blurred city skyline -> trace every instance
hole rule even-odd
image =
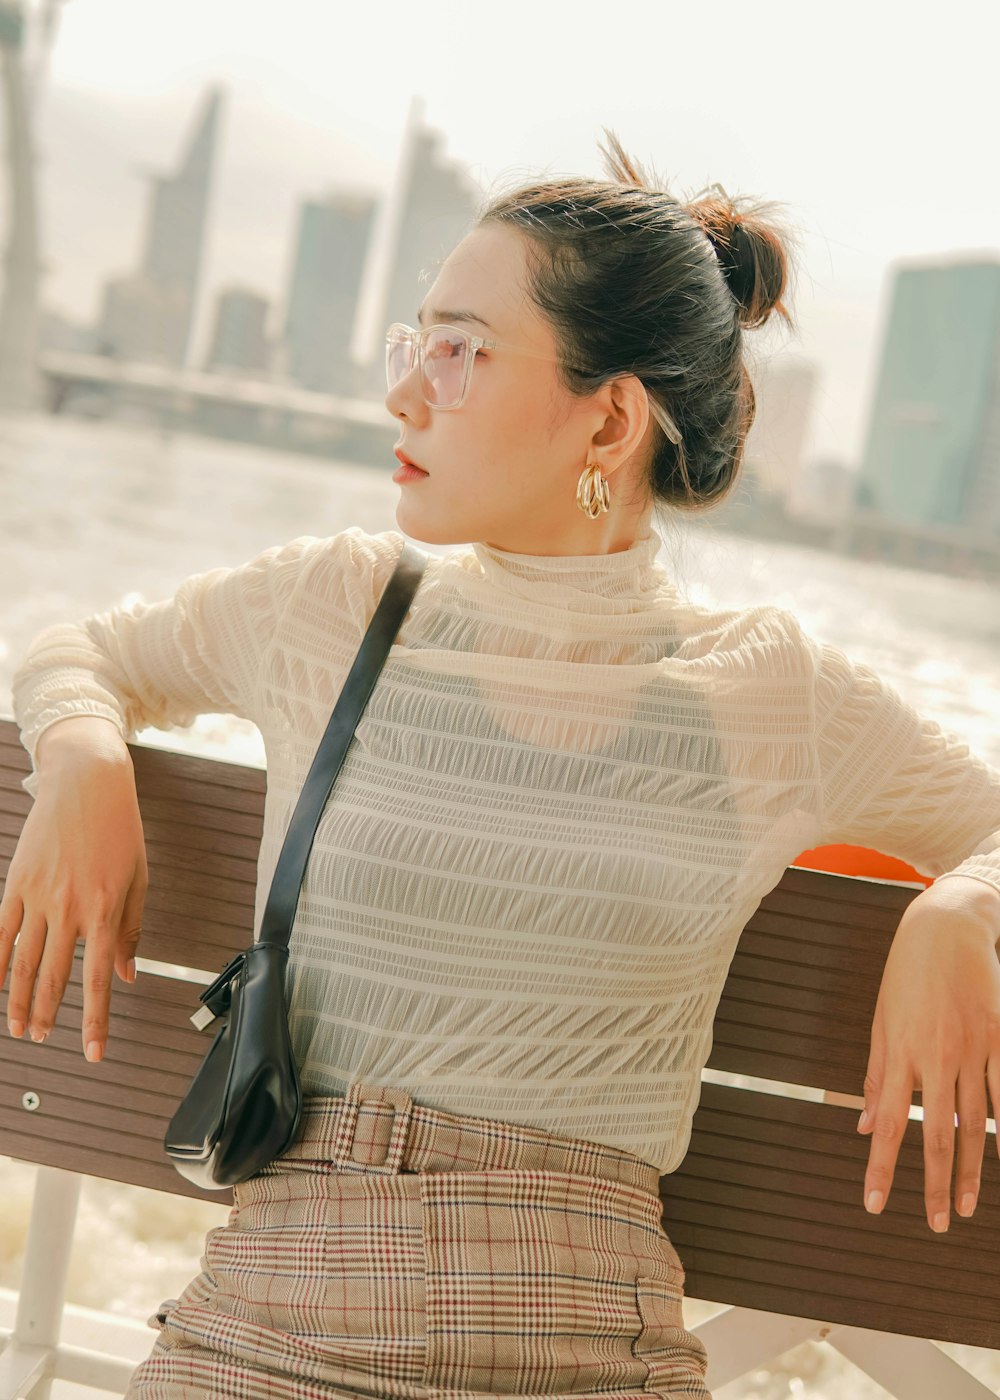
[[[991,32],[1000,39],[1000,11],[963,2],[949,8],[949,32],[963,62],[949,72],[947,33],[915,25],[912,11],[891,2],[871,11],[851,2],[832,12],[816,55],[801,48],[802,8],[766,0],[750,11],[726,4],[664,20],[662,9],[634,3],[609,47],[607,11],[591,3],[574,7],[573,16],[510,3],[495,34],[467,13],[438,26],[396,2],[344,17],[292,0],[276,12],[260,4],[127,3],[122,0],[72,0],[65,7],[37,115],[44,241],[41,303],[83,322],[96,320],[101,284],[133,263],[147,196],[145,175],[170,168],[198,97],[209,82],[226,85],[227,108],[193,347],[195,360],[206,355],[213,301],[222,285],[245,283],[277,301],[287,285],[293,224],[300,201],[351,190],[384,199],[391,187],[411,100],[422,95],[428,124],[444,135],[444,150],[485,191],[544,174],[602,174],[599,150],[605,125],[680,198],[718,179],[730,192],[777,200],[800,245],[793,304],[800,334],[760,332],[747,337],[754,356],[791,352],[818,364],[808,452],[857,466],[862,456],[893,265],[913,258],[998,251],[1000,210],[986,172],[992,167]]]

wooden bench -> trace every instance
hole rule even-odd
[[[921,1127],[910,1122],[888,1208],[879,1218],[867,1215],[860,1204],[869,1140],[855,1133],[871,1020],[884,959],[904,908],[922,887],[791,867],[747,923],[714,1022],[715,1040],[688,1155],[680,1170],[662,1180],[666,1227],[686,1266],[688,1296],[730,1305],[697,1329],[710,1351],[709,1383],[716,1389],[805,1339],[825,1339],[901,1400],[983,1400],[993,1394],[925,1338],[1000,1348],[1000,1173],[993,1136],[988,1138],[981,1201],[971,1221],[956,1218],[945,1236],[932,1235],[924,1216]],[[179,1176],[161,1151],[164,1128],[210,1042],[188,1022],[200,989],[182,969],[202,969],[204,982],[249,941],[265,787],[263,771],[141,746],[132,746],[151,871],[137,983],[114,982],[108,1050],[100,1065],[87,1065],[80,1050],[82,948],[54,1030],[42,1046],[6,1033],[6,994],[0,995],[0,1154],[40,1165],[17,1321],[0,1353],[0,1400],[45,1396],[53,1375],[121,1389],[135,1362],[105,1358],[91,1366],[58,1339],[78,1172],[190,1196],[203,1195]],[[4,875],[31,800],[19,785],[30,767],[13,723],[0,721],[0,874]],[[171,965],[159,976],[144,968],[148,959]],[[717,1082],[721,1076],[751,1076],[757,1084]],[[803,1086],[795,1098],[775,1091],[779,1085]],[[230,1192],[202,1197],[225,1202]]]

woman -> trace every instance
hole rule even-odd
[[[786,255],[775,227],[720,194],[685,206],[649,184],[611,136],[608,181],[551,180],[496,199],[445,261],[420,311],[426,334],[395,326],[388,336],[388,408],[400,423],[397,524],[419,542],[475,544],[430,561],[317,832],[290,948],[290,1020],[309,1106],[300,1138],[283,1158],[237,1189],[229,1225],[209,1233],[201,1274],[149,1319],[160,1335],[131,1381],[128,1397],[527,1394],[707,1396],[704,1347],[681,1322],[682,1266],[661,1224],[657,1180],[683,1158],[719,994],[740,929],[798,852],[827,840],[874,844],[942,878],[910,904],[892,947],[875,1018],[863,1130],[874,1133],[864,1204],[883,1208],[914,1085],[925,1094],[928,1225],[947,1229],[956,1108],[960,1122],[955,1208],[975,1208],[989,1091],[1000,1102],[1000,775],[911,708],[869,669],[807,636],[790,613],[771,606],[724,612],[685,602],[660,562],[653,506],[704,509],[733,489],[753,411],[742,331],[785,311]],[[86,937],[84,1041],[104,1052],[110,972],[132,979],[146,885],[145,853],[125,737],[144,725],[183,724],[204,710],[252,717],[265,737],[269,775],[257,918],[296,796],[360,639],[404,542],[400,531],[371,536],[353,527],[329,538],[308,537],[187,581],[171,601],[116,610],[37,637],[15,679],[15,710],[36,769],[25,785],[35,794],[0,906],[0,977],[20,931],[9,991],[14,1034],[51,1028],[78,933]]]

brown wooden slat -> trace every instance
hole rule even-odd
[[[797,918],[802,910],[807,913],[811,921],[821,927],[826,919],[825,910],[830,902],[840,902],[840,881],[850,880],[856,888],[855,904],[863,917],[877,921],[879,911],[895,909],[901,902],[908,902],[921,890],[911,883],[876,880],[791,866],[786,871],[787,879],[766,896],[768,906],[777,913],[790,912]]]
[[[694,1297],[841,1323],[995,1348],[1000,1345],[1000,1169],[992,1136],[988,1140],[980,1204],[971,1220],[954,1217],[948,1233],[938,1236],[928,1228],[924,1214],[921,1125],[909,1124],[889,1202],[880,1217],[863,1210],[862,1191],[870,1140],[856,1133],[857,1111],[706,1083],[695,1119],[690,1150],[678,1171],[661,1180],[665,1227],[687,1269],[687,1289]]]
[[[168,868],[174,877],[183,879],[188,888],[198,893],[216,891],[223,887],[231,894],[229,885],[254,887],[256,882],[257,846],[245,854],[230,854],[217,849],[207,849],[203,843],[193,846],[182,846],[174,842],[166,842],[153,839],[147,830],[145,837],[147,858],[156,865]]]
[[[173,783],[180,784],[183,792],[191,786],[200,787],[207,783],[219,791],[228,788],[233,790],[233,800],[240,810],[245,810],[251,798],[256,798],[262,810],[267,775],[263,769],[144,745],[130,745],[138,785],[165,782],[164,791],[168,791]],[[21,748],[16,726],[12,725],[17,744]]]
[[[260,840],[260,822],[249,836],[226,829],[229,813],[219,811],[216,827],[195,829],[187,825],[181,812],[167,823],[144,820],[144,837],[148,855],[158,853],[163,862],[175,870],[178,866],[195,871],[210,870],[214,873],[221,873],[228,867],[234,871],[234,878],[242,878],[247,868],[256,866]]]
[[[15,1041],[8,1036],[0,1049],[0,1069],[5,1087],[0,1092],[0,1102],[20,1106],[21,1096],[31,1089],[40,1095],[51,1090],[75,1094],[80,1101],[97,1104],[120,1105],[125,1094],[128,1102],[160,1111],[152,1100],[179,1102],[211,1040],[203,1039],[198,1056],[163,1042],[163,1036],[156,1036],[153,1044],[121,1034],[121,1021],[115,1021],[105,1058],[95,1066],[85,1060],[78,1030],[57,1028],[41,1046],[35,1046],[28,1038]]]
[[[8,789],[2,789],[2,800],[0,800],[0,813],[10,829],[14,829],[14,823],[23,820],[33,801],[29,794],[21,791],[16,794]],[[0,782],[9,780],[11,776],[8,772],[0,772]]]
[[[150,885],[143,909],[143,929],[153,928],[178,935],[184,930],[216,929],[223,940],[229,940],[229,930],[241,930],[242,947],[253,940],[253,899],[247,897],[247,891],[252,896],[253,886],[248,882],[240,886],[231,886],[229,898],[190,894],[183,878],[168,884],[158,867],[150,866]],[[147,945],[143,945],[140,956],[158,957]],[[209,947],[217,940],[209,934]],[[155,887],[153,881],[154,869],[157,876]]]
[[[192,793],[191,803],[164,803],[149,794],[137,781],[136,785],[143,816],[144,828],[147,824],[155,837],[161,831],[185,833],[186,844],[193,844],[195,838],[200,837],[212,844],[217,837],[226,836],[227,843],[235,852],[241,848],[232,838],[243,837],[250,841],[259,841],[261,826],[261,816],[253,811],[235,812],[231,810],[216,808],[198,800],[199,794]]]
[[[141,1161],[129,1165],[128,1175],[124,1177],[119,1169],[120,1161],[113,1154],[113,1145],[102,1139],[97,1147],[74,1143],[71,1148],[46,1136],[33,1136],[25,1131],[15,1139],[8,1135],[0,1120],[0,1141],[13,1143],[11,1148],[3,1148],[3,1155],[34,1164],[57,1167],[108,1180],[121,1181],[151,1189],[198,1199],[233,1204],[232,1189],[211,1193],[205,1192],[182,1177],[164,1155],[161,1162]]]

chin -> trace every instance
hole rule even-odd
[[[449,545],[466,543],[478,537],[454,525],[449,526],[447,522],[438,522],[421,516],[419,512],[408,510],[406,500],[401,500],[397,505],[395,514],[398,529],[415,542],[433,545]]]

